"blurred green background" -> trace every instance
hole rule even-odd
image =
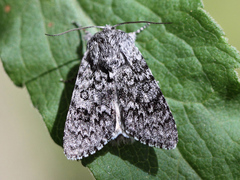
[[[1,144],[0,153],[0,180],[10,180],[14,179],[23,180],[43,180],[87,179],[94,179],[89,170],[81,165],[81,162],[71,161],[66,159],[63,153],[63,149],[53,142],[38,111],[32,106],[29,96],[25,88],[21,89],[16,87],[10,80],[4,71],[2,65],[0,65],[0,80],[1,84],[0,91],[0,117],[1,121],[0,130],[0,140]],[[240,1],[234,0],[205,0],[203,1],[205,9],[222,28],[229,40],[229,43],[238,49],[240,49],[240,38],[239,31],[240,27],[239,20],[240,14],[239,9],[240,5]]]

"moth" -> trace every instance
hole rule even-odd
[[[146,62],[138,49],[135,45],[135,41],[137,34],[144,30],[149,24],[164,24],[145,21],[139,21],[137,22],[130,22],[122,23],[112,26],[108,25],[104,26],[95,26],[103,30],[93,35],[87,43],[87,48],[79,68],[65,124],[63,142],[64,152],[67,158],[73,160],[78,160],[88,156],[103,148],[108,142],[115,139],[119,136],[127,138],[132,138],[146,145],[166,149],[174,149],[178,141],[178,134],[174,118],[164,97]],[[145,26],[135,32],[127,33],[123,31],[116,29],[117,26],[131,23],[147,23]],[[74,30],[85,29],[93,26],[88,27],[72,29]]]

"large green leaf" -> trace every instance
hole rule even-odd
[[[73,84],[60,82],[60,79],[70,79],[75,76],[84,50],[85,45],[79,32],[73,32],[57,37],[46,37],[45,33],[55,34],[73,28],[72,21],[76,21],[84,26],[95,25],[115,24],[127,21],[148,20],[158,22],[172,22],[172,25],[153,25],[139,35],[136,43],[146,60],[155,77],[158,81],[174,115],[178,129],[179,141],[177,148],[169,151],[145,146],[137,142],[128,145],[114,146],[108,145],[96,154],[84,159],[82,163],[88,167],[97,179],[216,179],[238,179],[240,175],[240,130],[240,113],[239,109],[240,101],[240,77],[236,74],[240,72],[240,58],[237,51],[228,44],[221,29],[204,10],[200,0],[189,1],[185,0],[171,0],[167,1],[141,0],[135,1],[129,0],[115,1],[85,0],[78,1],[72,0],[43,0],[39,1],[29,0],[16,1],[12,0],[5,1],[0,0],[1,11],[0,32],[0,53],[4,68],[14,83],[18,86],[26,86],[33,104],[40,112],[52,138],[57,144],[62,145],[63,132],[65,119],[73,88]],[[139,24],[122,26],[123,31],[130,32],[137,30],[140,26]]]

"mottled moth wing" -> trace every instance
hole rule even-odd
[[[89,51],[87,51],[82,59],[78,74],[72,96],[72,98],[67,117],[65,125],[63,143],[64,148],[64,152],[67,158],[72,160],[81,159],[90,155],[101,149],[111,138],[115,130],[115,122],[116,114],[114,106],[114,101],[116,98],[116,93],[113,87],[113,83],[108,81],[108,76],[99,69],[95,68],[90,64],[91,60],[89,56]]]
[[[177,130],[173,116],[165,99],[161,91],[148,66],[138,48],[132,45],[127,48],[122,48],[121,53],[127,63],[116,73],[116,77],[117,90],[121,115],[122,122],[124,130],[126,134],[133,137],[138,140],[142,143],[150,146],[159,147],[165,149],[172,149],[176,147],[178,140],[178,135]]]
[[[145,61],[135,44],[136,33],[126,33],[111,26],[107,25],[101,32],[97,33],[88,41],[87,50],[82,60],[75,85],[65,125],[63,143],[65,153],[68,159],[80,159],[94,153],[102,148],[109,140],[117,138],[119,134],[127,137],[131,136],[145,144],[166,149],[171,149],[175,148],[178,140],[178,136],[176,126],[172,114],[160,89]]]

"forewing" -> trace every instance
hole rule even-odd
[[[122,54],[123,56],[128,63],[119,70],[116,74],[117,91],[119,102],[121,114],[121,119],[124,126],[124,130],[128,135],[133,137],[141,142],[150,146],[158,147],[166,149],[171,149],[175,148],[178,141],[178,135],[177,130],[173,116],[165,99],[158,85],[146,63],[139,50],[135,47],[127,56],[123,51]]]
[[[64,145],[64,151],[67,158],[72,160],[81,159],[90,155],[101,149],[111,138],[115,128],[116,113],[114,109],[114,104],[113,100],[116,93],[111,82],[107,82],[107,74],[96,68],[93,68],[89,61],[89,54],[87,50],[83,59],[82,59],[75,85],[68,113],[65,125],[64,134]]]

